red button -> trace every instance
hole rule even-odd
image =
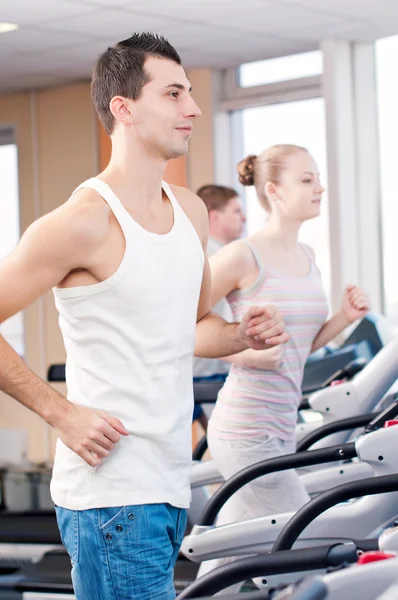
[[[343,384],[344,382],[345,384],[345,380],[343,379],[339,380],[335,380],[331,382],[330,386],[332,387]]]
[[[392,558],[396,558],[396,554],[387,552],[377,551],[371,551],[361,554],[357,562],[358,565],[360,565],[378,561],[387,559]]]
[[[396,425],[398,425],[398,420],[389,420],[385,422],[384,425],[385,428]]]

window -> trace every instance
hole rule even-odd
[[[323,72],[323,60],[321,51],[310,52],[281,57],[244,64],[239,69],[239,82],[241,87],[249,87],[319,75]]]
[[[396,271],[396,265],[398,248],[397,239],[398,208],[396,174],[396,155],[398,135],[398,116],[397,112],[398,100],[398,90],[396,84],[396,58],[398,54],[398,35],[380,40],[376,44],[377,89],[380,159],[381,205],[383,268],[384,310],[387,317],[398,324],[398,279]]]
[[[4,259],[17,244],[20,236],[18,178],[18,166],[17,145],[13,142],[14,136],[12,130],[9,129],[5,130],[0,130],[0,261]],[[24,355],[24,343],[23,320],[22,312],[11,318],[1,325],[1,333],[20,355]]]
[[[242,123],[243,147],[242,156],[259,153],[271,145],[282,143],[296,144],[307,148],[317,162],[322,181],[325,186],[327,178],[326,141],[324,102],[322,98],[314,98],[308,100],[289,102],[245,109],[242,112]],[[323,280],[328,297],[330,297],[331,276],[330,267],[328,213],[327,192],[323,196],[323,206],[321,216],[304,224],[301,233],[301,240],[311,246],[315,252],[317,263],[321,271]],[[247,234],[250,235],[265,225],[266,214],[259,204],[254,188],[244,188],[246,197]]]

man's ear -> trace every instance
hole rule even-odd
[[[133,125],[133,118],[128,105],[128,100],[121,96],[116,96],[111,99],[109,106],[111,112],[116,121],[118,121],[126,125]]]
[[[211,225],[216,222],[218,221],[218,216],[219,218],[218,211],[213,209],[214,210],[210,210],[208,214],[209,214],[209,224]]]

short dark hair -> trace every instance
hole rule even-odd
[[[231,188],[223,186],[212,184],[208,184],[210,185],[205,185],[198,189],[196,193],[204,202],[209,212],[212,210],[223,210],[232,198],[238,197],[237,191]]]
[[[93,102],[99,118],[107,133],[111,135],[114,125],[114,118],[109,107],[110,102],[113,97],[119,95],[136,100],[140,97],[144,85],[149,82],[149,77],[144,68],[145,62],[149,56],[169,59],[181,65],[181,60],[178,54],[171,44],[162,36],[150,33],[135,33],[129,38],[119,42],[105,51],[98,60],[93,72],[91,90]]]

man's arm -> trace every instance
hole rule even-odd
[[[276,309],[270,305],[262,307],[251,307],[245,314],[241,323],[228,323],[219,316],[210,312],[210,297],[211,281],[209,265],[206,257],[198,310],[198,318],[196,330],[195,356],[214,358],[236,354],[248,348],[252,348],[256,350],[261,350],[284,343],[288,340],[288,335],[284,331],[284,325],[280,315]]]
[[[233,248],[226,251],[219,251],[227,257],[222,271],[217,279],[217,287],[219,295],[216,299],[212,296],[210,267],[207,256],[208,228],[209,229],[207,209],[202,202],[201,211],[196,214],[205,257],[204,269],[200,297],[198,306],[195,351],[196,356],[214,358],[236,354],[248,348],[259,350],[285,343],[288,339],[281,316],[274,306],[251,307],[245,314],[241,323],[228,323],[216,314],[210,312],[211,305],[235,289],[239,288],[240,282],[244,277],[247,266],[247,255],[239,251],[239,245],[229,245]]]
[[[283,357],[283,345],[278,345],[262,350],[254,350],[250,348],[240,353],[224,357],[221,357],[221,360],[245,368],[252,368],[264,370],[273,370],[278,369],[281,365]]]
[[[80,205],[66,204],[33,224],[26,232],[16,248],[0,265],[0,323],[22,310],[64,279],[75,268],[89,268],[89,260],[103,241],[106,230],[106,218],[109,226],[109,219],[101,204],[89,203]],[[5,340],[0,335],[0,389],[40,416],[57,430],[63,442],[91,465],[98,465],[103,457],[107,456],[122,434],[127,433],[120,421],[103,413],[76,406],[34,374]],[[93,227],[93,221],[98,225]]]

